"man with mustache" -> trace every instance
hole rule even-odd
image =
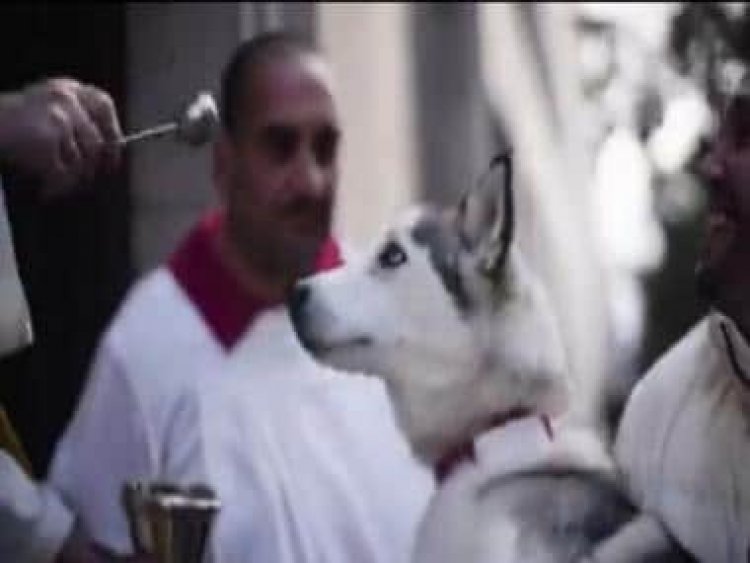
[[[646,511],[657,517],[684,548],[699,560],[713,563],[750,561],[750,363],[750,192],[750,82],[746,78],[732,97],[720,121],[718,133],[703,164],[709,202],[706,239],[698,271],[699,288],[712,306],[708,315],[656,363],[636,387],[628,403],[616,442],[616,455],[634,500]]]
[[[277,563],[306,562],[396,562],[409,560],[415,528],[431,492],[432,478],[416,463],[396,426],[384,389],[373,379],[336,373],[320,366],[301,348],[289,320],[284,299],[299,278],[339,264],[338,246],[330,233],[338,175],[338,151],[341,133],[330,73],[321,56],[302,41],[278,33],[259,36],[239,46],[223,73],[221,101],[223,132],[214,149],[213,182],[220,196],[220,208],[204,217],[165,264],[135,286],[103,339],[82,401],[55,454],[50,478],[82,517],[88,532],[101,543],[123,553],[132,549],[119,497],[123,481],[135,479],[161,480],[183,484],[202,482],[214,487],[223,506],[213,528],[210,550],[212,561]]]

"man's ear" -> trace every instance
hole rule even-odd
[[[458,230],[464,248],[479,257],[479,265],[483,273],[493,279],[497,279],[501,273],[511,246],[514,232],[514,212],[512,188],[512,163],[510,152],[501,154],[494,158],[488,170],[480,179],[476,186],[466,192],[458,204],[456,210],[456,218]]]

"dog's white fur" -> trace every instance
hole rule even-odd
[[[480,436],[492,418],[519,407],[555,418],[555,438],[550,442],[536,418],[514,422],[481,438],[477,462],[464,463],[440,488],[429,508],[417,545],[416,560],[426,562],[547,562],[571,560],[552,543],[535,540],[517,511],[539,502],[539,515],[557,506],[564,510],[567,502],[586,511],[591,498],[575,499],[577,488],[558,486],[555,477],[544,477],[548,468],[563,467],[614,478],[613,466],[597,433],[566,420],[565,409],[573,397],[558,329],[541,283],[526,264],[520,250],[513,244],[501,269],[486,268],[501,255],[498,235],[504,203],[498,192],[484,187],[469,193],[453,214],[439,217],[416,209],[384,234],[371,253],[337,270],[305,281],[305,298],[292,307],[295,324],[303,343],[321,360],[339,369],[376,374],[384,378],[403,429],[417,455],[431,466],[457,447]],[[432,220],[433,245],[415,235],[418,226]],[[440,269],[461,278],[461,291],[449,291]],[[534,473],[534,478],[504,483],[519,471]],[[549,508],[538,498],[540,487],[549,487]],[[389,265],[388,250],[395,251],[395,265]],[[460,302],[463,295],[471,305]]]
[[[513,251],[510,256],[511,277],[507,289],[512,298],[505,301],[499,314],[508,321],[498,324],[492,316],[479,315],[467,322],[456,309],[430,264],[427,248],[418,246],[407,234],[419,216],[413,212],[386,237],[401,244],[408,257],[408,266],[397,272],[378,272],[374,254],[310,282],[316,288],[307,313],[317,338],[312,347],[323,361],[341,369],[373,373],[384,377],[397,409],[402,427],[418,455],[428,463],[434,463],[448,448],[473,436],[481,423],[491,416],[521,405],[553,415],[563,412],[568,396],[568,385],[561,342],[548,307],[539,305],[545,298],[541,287],[531,275],[519,253]],[[357,340],[368,340],[368,345],[357,345]]]

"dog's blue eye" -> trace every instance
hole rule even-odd
[[[396,268],[406,262],[407,258],[406,254],[400,245],[395,242],[389,242],[382,250],[378,257],[378,262],[381,268],[388,269]]]

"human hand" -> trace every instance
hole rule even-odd
[[[99,170],[113,170],[119,164],[121,131],[115,107],[110,96],[98,88],[65,78],[54,78],[33,84],[18,92],[0,95],[0,167],[8,167],[39,179],[47,191],[55,192],[66,191],[81,181],[90,181]]]

